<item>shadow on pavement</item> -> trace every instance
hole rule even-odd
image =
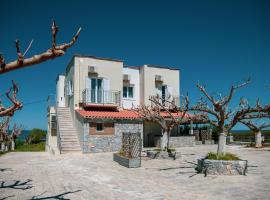
[[[11,197],[15,197],[15,195],[10,195],[12,196],[3,197],[5,198],[0,198],[0,200],[5,200]]]
[[[13,170],[10,168],[0,168],[0,172],[11,171]]]
[[[27,179],[27,180],[23,182],[24,181],[14,181],[14,183],[9,184],[4,181],[2,181],[0,185],[0,189],[10,188],[11,189],[17,189],[24,190],[31,189],[33,187],[31,183],[29,182],[33,181],[31,179]]]
[[[39,195],[35,196],[34,196],[30,199],[28,200],[45,200],[49,199],[64,200],[69,200],[69,198],[63,197],[68,194],[80,192],[82,190],[78,190],[74,191],[70,191],[66,192],[56,195],[51,196],[39,197],[41,196],[45,193],[47,192],[45,192]]]

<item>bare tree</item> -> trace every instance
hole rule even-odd
[[[0,53],[0,74],[6,73],[8,72],[26,67],[35,65],[46,61],[52,59],[59,57],[64,55],[67,50],[76,42],[79,35],[81,31],[80,27],[77,32],[73,37],[70,42],[61,44],[59,45],[56,44],[56,37],[59,29],[54,20],[53,19],[52,26],[52,47],[47,50],[44,52],[34,56],[26,58],[25,57],[26,54],[30,48],[33,42],[33,39],[30,43],[24,52],[23,54],[20,47],[20,41],[18,40],[15,41],[17,55],[17,59],[8,63],[5,62],[4,56]]]
[[[12,82],[12,88],[11,86],[7,92],[6,91],[6,96],[11,103],[13,105],[11,105],[7,107],[4,106],[1,99],[0,100],[0,117],[11,116],[13,116],[15,112],[16,111],[22,108],[22,103],[18,100],[17,99],[18,88],[17,84],[13,81]]]
[[[16,51],[17,55],[17,59],[13,61],[6,63],[4,56],[0,53],[0,75],[11,71],[20,69],[26,67],[35,65],[64,55],[65,53],[77,40],[81,31],[80,27],[77,32],[73,37],[70,42],[57,45],[56,42],[56,37],[59,29],[54,20],[53,19],[52,26],[52,47],[43,52],[37,55],[31,56],[27,58],[25,57],[32,45],[33,39],[30,43],[23,54],[20,47],[20,41],[18,40],[15,41]],[[0,99],[0,120],[1,118],[0,124],[4,125],[7,122],[2,118],[8,116],[8,120],[12,116],[13,116],[16,111],[22,108],[23,105],[21,101],[17,100],[18,87],[16,83],[12,80],[12,87],[6,92],[6,96],[13,105],[7,107],[3,105],[2,101]],[[0,126],[0,131],[4,130]]]
[[[136,108],[132,109],[137,113],[144,119],[147,121],[153,122],[158,124],[161,128],[162,132],[162,136],[160,146],[161,150],[164,151],[168,150],[169,146],[170,135],[172,130],[175,126],[188,121],[191,119],[191,114],[190,116],[187,112],[187,108],[188,103],[186,101],[189,99],[185,98],[185,103],[180,109],[178,105],[177,107],[172,101],[162,99],[160,102],[161,98],[157,96],[158,97],[152,97],[148,100],[152,101],[150,106],[142,105]],[[167,101],[166,102],[166,103],[171,105],[172,110],[170,109],[161,102]]]
[[[15,123],[11,132],[9,132],[9,128],[11,116],[6,116],[8,117],[4,117],[4,118],[0,124],[0,135],[1,151],[15,150],[15,141],[20,135],[22,131],[22,126],[19,126]]]
[[[226,136],[235,125],[241,120],[251,118],[249,119],[259,118],[263,115],[269,115],[270,111],[270,104],[264,106],[260,105],[259,100],[254,107],[251,107],[246,100],[242,99],[240,101],[238,108],[234,109],[235,110],[230,109],[229,105],[234,95],[236,90],[245,86],[251,82],[249,78],[247,81],[241,84],[234,86],[232,86],[228,95],[224,96],[219,95],[219,97],[217,98],[213,96],[209,95],[204,86],[197,84],[197,88],[203,93],[204,97],[205,98],[201,98],[197,104],[189,108],[189,111],[193,111],[196,113],[202,113],[202,117],[203,116],[210,121],[209,122],[212,126],[216,127],[219,132],[219,136],[218,147],[217,153],[220,155],[225,153],[226,140]]]
[[[242,120],[239,122],[245,125],[254,133],[255,137],[255,147],[257,148],[261,148],[262,146],[262,137],[261,130],[265,128],[270,127],[270,124],[269,123],[265,123],[265,122],[260,124],[257,122],[253,120]]]
[[[1,147],[1,151],[5,151],[6,149],[6,144],[8,140],[8,130],[9,124],[11,117],[9,116],[7,117],[3,117],[2,121],[0,123],[0,139]]]

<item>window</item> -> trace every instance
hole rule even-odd
[[[135,87],[129,86],[124,86],[123,89],[123,98],[133,98],[133,88]]]
[[[56,136],[57,134],[57,121],[56,116],[52,115],[54,116],[51,116],[51,136]]]
[[[104,124],[102,123],[96,123],[96,131],[99,132],[103,131],[104,129]]]

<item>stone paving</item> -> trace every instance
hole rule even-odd
[[[228,147],[229,152],[237,153],[241,158],[249,160],[248,176],[209,176],[205,177],[201,174],[196,174],[194,169],[197,158],[204,156],[207,152],[217,150],[215,145],[204,146],[186,147],[176,149],[182,153],[182,158],[176,161],[168,160],[142,160],[142,167],[137,169],[128,169],[123,167],[112,161],[112,153],[82,154],[66,154],[57,156],[53,156],[46,153],[9,153],[0,157],[0,199],[100,199],[104,200],[109,199],[182,199],[224,200],[235,199],[253,200],[256,199],[270,199],[270,149],[263,149],[259,150],[235,146]],[[19,181],[15,187],[16,181]]]

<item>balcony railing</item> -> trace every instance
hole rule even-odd
[[[180,98],[178,96],[166,95],[158,96],[160,95],[156,95],[154,96],[150,96],[150,100],[152,98],[156,98],[162,106],[163,105],[165,108],[172,109],[176,106],[179,107],[180,105]]]
[[[120,91],[104,90],[100,90],[85,89],[82,93],[82,100],[84,105],[95,104],[109,104],[113,105],[120,106],[121,96],[121,95]]]

